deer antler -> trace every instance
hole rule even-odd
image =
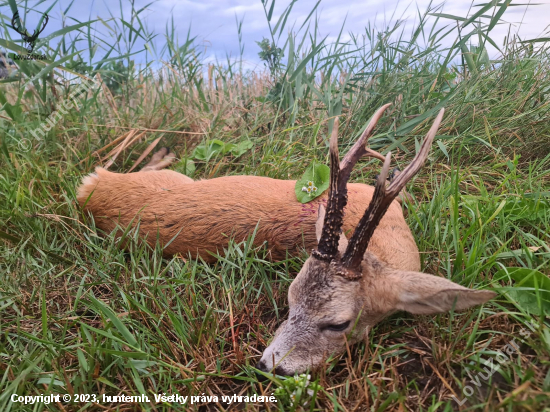
[[[330,180],[329,193],[325,217],[323,224],[323,229],[317,250],[313,250],[313,255],[317,258],[322,260],[329,261],[335,257],[338,251],[338,246],[341,230],[343,223],[343,211],[347,203],[347,181],[349,180],[351,171],[361,156],[368,154],[377,157],[383,157],[379,154],[366,148],[366,143],[383,113],[391,104],[388,104],[381,107],[374,115],[362,135],[341,162],[339,162],[338,143],[338,131],[339,121],[337,117],[335,120],[329,145],[330,155]],[[373,155],[374,152],[378,156]]]
[[[340,170],[343,175],[342,178],[348,181],[352,170],[359,158],[367,154],[380,160],[384,161],[385,157],[379,153],[366,147],[368,138],[371,136],[376,125],[382,116],[384,112],[392,103],[388,103],[377,110],[370,121],[365,130],[361,136],[340,163]]]
[[[39,29],[37,29],[34,31],[32,36],[27,36],[26,42],[35,42],[38,37],[40,33],[44,30],[49,20],[49,18],[48,14],[44,14],[44,20],[42,23],[42,27]]]
[[[373,233],[392,202],[399,194],[406,184],[420,169],[426,160],[432,143],[440,124],[444,114],[444,109],[441,109],[427,134],[419,151],[413,160],[405,170],[391,183],[387,189],[385,185],[389,169],[390,153],[388,153],[383,167],[375,186],[375,191],[372,199],[365,213],[356,228],[350,240],[347,248],[342,259],[342,263],[344,267],[352,269],[357,269],[360,265]]]
[[[323,227],[317,250],[313,250],[313,255],[317,258],[322,260],[329,261],[337,254],[340,233],[343,222],[343,210],[347,203],[347,190],[345,182],[341,186],[340,177],[340,171],[338,147],[338,135],[339,119],[335,118],[329,145],[330,157],[330,184],[327,205]]]
[[[16,12],[13,16],[11,22],[12,23],[11,27],[16,31],[23,36],[28,37],[28,33],[27,31],[22,29],[21,26],[21,22],[19,17],[19,13],[17,10]]]
[[[42,24],[41,28],[37,29],[33,32],[33,35],[29,35],[28,31],[22,28],[20,18],[17,10],[12,19],[12,28],[20,34],[21,34],[23,41],[29,44],[28,49],[30,53],[34,48],[34,43],[37,39],[40,34],[45,28],[49,20],[48,14],[44,14],[44,20]]]

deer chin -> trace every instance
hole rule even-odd
[[[329,355],[337,355],[345,352],[345,337],[332,341],[324,337],[314,333],[297,333],[286,320],[279,328],[273,341],[264,352],[256,367],[263,372],[273,372],[278,375],[283,376],[287,376],[319,369]]]
[[[366,334],[366,330],[363,331],[347,338],[343,336],[339,339],[332,339],[332,340],[297,335],[289,331],[284,330],[284,326],[282,325],[277,331],[277,336],[264,352],[256,367],[263,372],[273,372],[277,375],[284,376],[290,376],[308,371],[311,372],[321,369],[324,363],[329,356],[336,356],[345,353],[346,349],[346,342],[351,345],[361,340]]]

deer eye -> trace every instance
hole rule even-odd
[[[325,330],[329,330],[338,332],[343,331],[349,327],[350,321],[349,321],[339,324],[326,325],[323,329]]]

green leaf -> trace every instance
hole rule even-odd
[[[395,136],[402,136],[406,135],[415,128],[419,124],[435,114],[442,108],[446,105],[449,100],[456,94],[457,89],[455,88],[443,99],[435,106],[416,117],[408,121],[397,128],[394,132]],[[391,150],[390,148],[385,150]]]
[[[511,0],[507,0],[502,4],[501,3],[500,8],[498,11],[494,16],[492,19],[490,24],[486,32],[490,32],[501,19],[502,16],[511,2]]]
[[[80,23],[70,26],[65,27],[50,34],[37,42],[36,47],[38,49],[43,45],[47,43],[52,39],[56,37],[64,35],[71,32],[76,31],[82,27],[89,26],[99,20],[92,20],[86,22]]]
[[[15,42],[3,39],[0,39],[0,46],[7,49],[15,51],[21,54],[26,54],[27,50],[23,47],[22,47],[15,43]]]
[[[463,28],[469,24],[474,21],[484,13],[494,6],[493,5],[492,3],[488,3],[470,17],[469,19],[464,22],[461,26]]]
[[[318,46],[314,47],[313,48],[313,49],[299,64],[292,75],[290,77],[288,81],[288,82],[292,82],[298,75],[300,73],[304,70],[309,61],[311,61],[318,53],[324,46],[323,42],[321,42]]]
[[[207,162],[213,157],[221,153],[225,153],[225,149],[226,145],[223,141],[217,139],[213,139],[215,140],[205,142],[205,143],[196,147],[193,153],[193,157],[198,160],[206,161]]]
[[[223,148],[222,152],[225,154],[232,151],[236,146],[236,144],[230,143],[226,143]]]
[[[41,253],[44,253],[60,261],[70,264],[74,263],[73,262],[53,252],[45,250],[43,250],[31,243],[27,243],[28,246],[32,247],[36,250]],[[2,231],[0,231],[0,238],[2,238],[10,241],[12,242],[19,243],[23,240],[21,238],[14,236]]]
[[[60,66],[67,61],[71,60],[73,57],[81,53],[81,51],[77,51],[64,57],[49,64],[45,67],[38,73],[34,75],[31,79],[29,79],[25,85],[27,85],[31,83],[35,80],[49,73],[55,69],[56,67]],[[37,62],[41,63],[41,61]]]
[[[5,232],[1,231],[0,232],[0,238],[8,240],[12,242],[17,243],[21,241],[21,239],[17,237],[11,235]]]
[[[96,380],[101,383],[105,384],[117,390],[120,390],[120,388],[119,388],[109,380],[107,378],[103,377],[98,377]]]
[[[125,339],[127,344],[132,347],[136,348],[138,347],[138,343],[133,335],[118,317],[113,311],[113,310],[106,305],[101,301],[97,299],[90,295],[89,299],[93,306],[101,313],[109,319],[114,326]]]
[[[86,357],[84,353],[81,349],[77,349],[77,356],[80,364],[83,369],[87,372],[89,371],[89,365],[87,361]]]
[[[247,141],[243,141],[233,146],[231,149],[227,150],[227,145],[226,148],[226,153],[227,151],[231,152],[231,154],[237,158],[244,154],[246,152],[253,147],[253,145],[252,141],[248,140]]]
[[[184,158],[176,165],[175,170],[187,176],[192,177],[196,169],[195,163],[192,159]]]
[[[528,40],[522,41],[519,43],[531,43],[544,42],[542,43],[550,42],[550,37],[542,37],[540,38],[530,39]]]
[[[330,181],[330,169],[328,166],[321,164],[316,164],[314,161],[307,169],[301,178],[296,182],[295,191],[298,201],[302,203],[306,203],[320,196],[329,187]]]
[[[495,257],[497,259],[507,259],[520,258],[526,256],[529,252],[523,249],[516,249],[518,250],[513,250],[505,252],[498,253]],[[533,255],[543,258],[550,258],[550,252],[537,252]]]
[[[50,378],[51,377],[43,377],[45,378],[41,378],[36,381],[36,385],[40,385],[43,384],[59,386],[60,387],[65,388],[65,383],[59,380]]]
[[[544,199],[535,199],[526,197],[520,198],[514,198],[510,197],[507,201],[507,205],[503,208],[505,219],[516,222],[521,221],[527,222],[530,221],[535,222],[542,219],[550,213],[550,202]]]
[[[442,13],[428,13],[428,15],[454,20],[459,21],[466,21],[466,18],[465,18],[458,16]]]
[[[275,1],[273,0],[269,11],[267,17],[268,22],[270,22],[273,14],[275,3]]]
[[[45,291],[44,288],[42,293],[41,300],[41,305],[42,331],[43,339],[46,340],[48,339],[48,318],[46,300]]]
[[[1,90],[0,92],[0,102],[2,105],[1,109],[5,110],[6,112],[12,120],[16,122],[20,121],[22,115],[22,111],[21,106],[20,104],[13,105],[9,103],[8,102],[7,98]]]
[[[253,143],[250,141],[244,141],[237,144],[229,143],[225,143],[219,139],[214,139],[196,147],[193,153],[193,157],[198,160],[207,161],[219,154],[225,154],[230,153],[236,157],[239,157],[248,150],[253,147]]]
[[[462,53],[467,65],[470,72],[474,74],[478,72],[477,67],[473,58],[474,52],[470,51],[467,46],[467,45],[463,43],[460,45],[462,52]]]
[[[438,146],[445,156],[449,159],[449,155],[444,144],[439,140],[436,140],[436,142]]]
[[[541,308],[546,313],[550,312],[550,279],[540,271],[533,269],[512,267],[499,270],[495,275],[494,279],[500,279],[507,276],[511,277],[516,283],[514,289],[508,291],[507,294],[513,304],[529,313],[537,314],[541,314]]]
[[[140,359],[146,359],[150,356],[147,353],[141,352],[122,351],[114,350],[103,348],[98,348],[97,350],[101,352],[116,356],[125,357],[123,358]]]
[[[13,14],[14,14],[18,11],[17,6],[17,4],[15,0],[9,0],[7,1],[10,7]]]

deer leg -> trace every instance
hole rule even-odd
[[[135,178],[139,180],[143,186],[149,187],[159,191],[164,191],[172,188],[179,187],[183,184],[188,184],[193,183],[193,179],[181,173],[171,170],[162,170],[169,166],[176,158],[175,153],[170,153],[170,149],[166,147],[163,147],[153,155],[148,164],[139,172]],[[153,171],[156,173],[147,173]]]
[[[150,161],[147,165],[142,168],[140,172],[152,171],[156,171],[161,170],[171,165],[176,158],[175,153],[171,153],[169,147],[163,147],[153,155]]]

